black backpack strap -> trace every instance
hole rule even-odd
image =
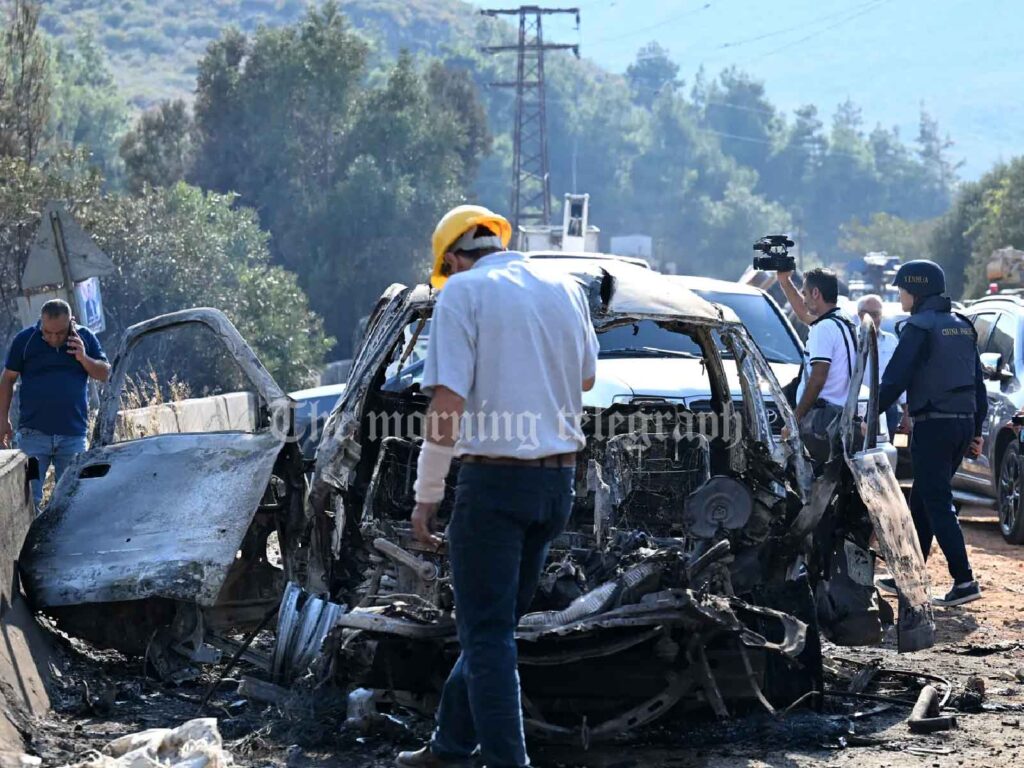
[[[852,378],[852,364],[851,343],[847,341],[847,332],[849,335],[852,343],[853,349],[857,348],[856,338],[854,335],[854,328],[853,324],[836,315],[832,314],[827,317],[832,320],[840,327],[842,337],[846,351],[848,364],[848,376]],[[846,333],[842,332],[844,328]]]

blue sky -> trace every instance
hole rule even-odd
[[[770,100],[787,111],[814,102],[828,121],[837,104],[849,97],[862,107],[867,130],[879,123],[898,126],[905,141],[916,136],[919,107],[923,103],[955,141],[954,156],[965,161],[961,176],[974,179],[998,161],[1024,152],[1024,0],[672,0],[582,0],[578,3],[536,2],[543,7],[579,6],[583,20],[578,34],[572,17],[548,17],[545,21],[545,38],[562,42],[580,42],[582,55],[613,71],[624,71],[642,45],[654,39],[668,49],[689,84],[701,63],[712,73],[734,64],[765,81]],[[507,0],[483,0],[478,6],[507,8],[517,6]]]

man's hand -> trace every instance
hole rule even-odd
[[[83,364],[89,359],[86,354],[84,344],[80,336],[76,335],[69,335],[67,340],[68,354],[73,355],[78,362]]]
[[[68,336],[67,340],[68,354],[73,355],[78,362],[82,365],[89,377],[101,381],[107,381],[110,371],[110,364],[101,359],[95,360],[87,355],[85,349],[83,339],[76,333]]]
[[[912,422],[908,413],[904,412],[897,428],[897,433],[910,434],[912,429]]]
[[[973,438],[970,447],[967,454],[973,458],[981,457],[984,446],[984,437],[978,436]]]
[[[12,424],[8,418],[0,420],[0,447],[5,448],[10,448],[12,444],[14,432]]]
[[[433,531],[440,503],[416,503],[411,519],[414,535],[417,541],[423,544],[436,547],[440,547],[442,543],[442,538]]]
[[[790,430],[788,426],[783,426],[781,432],[781,436],[782,440],[787,441],[790,437]]]

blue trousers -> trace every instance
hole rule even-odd
[[[86,436],[51,435],[34,429],[24,428],[18,430],[15,439],[16,447],[30,457],[35,458],[39,465],[39,479],[31,482],[34,503],[38,509],[42,501],[43,483],[51,463],[54,465],[56,481],[60,479],[68,465],[78,454],[86,450]]]
[[[956,584],[972,581],[973,577],[961,529],[953,504],[951,480],[965,455],[974,436],[974,423],[972,419],[935,419],[915,423],[911,440],[911,452],[914,477],[910,507],[924,557],[927,559],[933,539],[936,539],[947,561],[950,573]]]
[[[529,765],[524,736],[514,634],[520,616],[528,610],[546,560],[550,542],[564,529],[570,515],[574,496],[574,470],[567,468],[544,468],[465,464],[460,469],[453,515],[447,532],[456,610],[456,626],[462,651],[444,686],[430,748],[433,753],[447,759],[469,758],[479,744],[482,761],[489,768],[521,768]]]

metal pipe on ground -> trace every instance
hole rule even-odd
[[[935,686],[927,685],[922,690],[913,708],[908,724],[911,731],[916,734],[924,734],[957,728],[957,721],[955,716],[941,716],[939,706],[939,695]]]

